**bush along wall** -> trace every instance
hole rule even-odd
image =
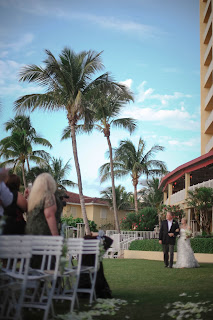
[[[162,249],[162,245],[160,245],[157,239],[145,239],[143,240],[137,240],[133,241],[130,245],[129,250],[148,251],[163,251]],[[213,254],[213,238],[192,238],[191,240],[190,238],[192,248],[195,254],[196,253],[206,253]],[[177,249],[177,240],[176,243],[174,250],[176,253]]]

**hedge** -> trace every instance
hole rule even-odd
[[[137,240],[133,241],[130,245],[129,250],[148,251],[162,251],[162,245],[159,244],[158,239],[146,239],[142,240]],[[213,253],[213,238],[192,238],[191,240],[190,238],[192,248],[195,254],[196,253]],[[177,250],[177,242],[174,249],[175,253]]]

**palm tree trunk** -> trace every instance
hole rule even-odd
[[[109,136],[106,136],[109,148],[110,158],[111,177],[112,183],[112,191],[113,203],[114,217],[116,230],[120,233],[120,229],[118,217],[116,201],[116,194],[115,190],[114,175],[113,164],[112,153],[112,149],[110,140]]]
[[[24,169],[24,162],[22,162],[22,173],[24,186],[25,190],[27,188],[26,183],[26,181]]]
[[[138,208],[137,193],[137,183],[133,181],[134,191],[134,196],[135,208],[135,212],[138,213]]]
[[[26,158],[27,162],[28,172],[30,171],[29,160],[27,156],[27,160]]]
[[[84,198],[83,193],[82,182],[80,168],[78,158],[77,147],[76,140],[75,127],[72,123],[70,119],[69,122],[71,130],[71,134],[73,151],[74,158],[75,164],[78,180],[79,195],[82,213],[83,218],[85,225],[86,235],[90,235],[91,233],[88,220],[86,211]]]

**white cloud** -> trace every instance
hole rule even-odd
[[[148,82],[144,81],[137,87],[138,94],[136,96],[136,101],[139,102],[144,102],[144,101],[149,99],[156,100],[160,101],[163,106],[167,105],[169,101],[173,100],[177,100],[183,98],[191,98],[191,95],[187,94],[184,94],[180,92],[175,92],[172,94],[163,94],[165,95],[159,94],[153,94],[155,90],[153,88],[149,88],[145,90],[145,87],[147,83]]]
[[[150,37],[152,38],[156,36],[164,34],[160,29],[150,25],[139,23],[135,21],[125,20],[118,19],[112,16],[103,16],[86,13],[73,11],[71,4],[69,7],[69,1],[67,7],[62,9],[61,5],[56,1],[51,1],[51,6],[49,1],[37,0],[38,1],[30,0],[22,0],[16,1],[12,0],[8,0],[1,3],[0,1],[0,6],[7,7],[11,8],[12,7],[17,9],[34,15],[56,17],[60,19],[69,19],[67,20],[75,19],[85,21],[89,21],[105,29],[110,29],[118,31],[127,33],[131,33],[139,35],[143,37]]]
[[[128,88],[131,89],[131,88],[133,81],[132,79],[128,79],[124,81],[119,82],[121,83],[120,84],[124,85]]]
[[[18,51],[24,47],[25,47],[31,43],[32,43],[33,39],[34,39],[34,35],[31,33],[27,33],[24,35],[19,39],[17,41],[5,43],[6,42],[0,42],[0,49],[12,49],[16,51]]]
[[[17,79],[17,76],[19,69],[24,65],[16,62],[17,61],[11,60],[5,60],[7,61],[0,60],[0,82],[3,83],[7,82],[8,81],[12,81]]]
[[[162,125],[171,128],[181,129],[188,130],[197,130],[199,126],[198,122],[192,119],[192,115],[188,112],[184,110],[180,109],[168,110],[156,110],[149,107],[143,108],[144,107],[132,106],[129,108],[123,111],[122,116],[127,117],[131,117],[137,120],[142,121],[154,122],[158,125]]]

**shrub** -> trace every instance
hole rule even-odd
[[[121,222],[120,226],[122,230],[126,230],[145,231],[153,231],[155,226],[158,222],[157,211],[155,208],[151,207],[145,207],[138,212],[138,214],[134,212],[127,213],[125,217],[122,220],[121,218]]]
[[[130,245],[129,250],[149,251],[162,251],[162,247],[163,246],[158,243],[158,239],[146,239],[142,240],[137,240],[133,241]],[[191,241],[191,245],[194,252],[195,253],[209,253],[209,254],[213,253],[213,238],[192,238]],[[174,249],[175,253],[177,250],[177,242]]]
[[[175,218],[179,220],[181,220],[184,215],[184,210],[180,208],[180,205],[161,205],[160,210],[159,208],[159,213],[161,220],[165,220],[166,218],[166,216],[167,212],[171,212],[173,213]]]
[[[65,216],[61,217],[61,222],[67,225],[68,226],[70,226],[77,227],[77,223],[83,223],[83,219],[82,218],[78,218],[74,219],[73,216]],[[91,231],[95,232],[99,231],[97,229],[97,225],[94,221],[88,220],[90,229]]]

